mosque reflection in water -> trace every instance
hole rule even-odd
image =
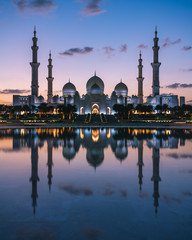
[[[138,179],[140,191],[142,192],[144,159],[143,158],[143,145],[146,140],[147,147],[152,149],[152,160],[153,170],[151,180],[153,183],[153,194],[155,211],[156,213],[159,205],[159,182],[161,181],[160,172],[160,148],[166,148],[177,149],[179,145],[184,147],[186,139],[192,138],[192,132],[189,130],[182,130],[178,131],[170,130],[163,130],[123,129],[84,129],[62,128],[60,129],[23,129],[5,130],[1,131],[1,135],[12,136],[13,138],[13,148],[18,150],[26,147],[31,148],[31,175],[30,179],[32,186],[32,192],[31,196],[32,200],[33,212],[35,214],[37,204],[38,192],[38,183],[39,179],[38,170],[38,148],[44,146],[44,142],[47,141],[47,155],[48,181],[49,191],[51,191],[52,180],[53,176],[52,174],[53,160],[53,148],[58,148],[60,145],[63,149],[63,157],[69,162],[73,160],[81,147],[86,148],[86,158],[89,165],[96,169],[97,167],[101,166],[104,160],[104,149],[110,146],[115,157],[118,160],[122,163],[128,156],[128,148],[130,147],[138,149],[138,160],[137,164],[138,168]]]

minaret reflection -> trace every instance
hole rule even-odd
[[[159,149],[155,147],[153,147],[153,151],[152,155],[153,161],[153,175],[151,179],[154,183],[154,190],[153,194],[154,202],[155,212],[157,215],[157,209],[159,205],[159,204],[158,200],[160,196],[159,193],[159,181],[161,181],[161,179],[159,175],[159,166],[160,156]]]
[[[31,176],[30,180],[32,183],[32,194],[31,194],[33,210],[33,214],[35,215],[37,203],[38,194],[37,193],[37,182],[39,181],[38,172],[38,145],[35,144],[35,139],[33,135],[31,138]]]
[[[143,140],[139,140],[138,143],[139,141],[138,150],[138,164],[137,162],[138,168],[138,175],[139,181],[140,191],[142,191],[142,186],[143,182],[142,178],[143,180],[143,171],[142,173],[144,164],[143,161]]]
[[[52,155],[52,141],[49,137],[47,140],[47,144],[48,158],[47,167],[48,165],[48,177],[47,175],[48,179],[49,191],[51,191],[52,179],[53,175],[52,177],[52,168],[53,164]]]

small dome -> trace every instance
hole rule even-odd
[[[97,83],[95,83],[91,88],[91,94],[100,94],[101,92],[101,90]]]
[[[100,93],[103,93],[104,91],[104,84],[102,80],[102,79],[95,75],[95,76],[92,77],[88,80],[86,85],[87,93],[91,93],[91,89],[93,85],[97,84],[98,85],[100,89]]]
[[[139,98],[135,95],[133,95],[132,98],[132,103],[136,104],[137,103],[138,103]]]
[[[120,149],[122,148],[117,148],[115,152],[115,154],[116,158],[120,160],[121,161],[125,160],[128,155],[128,152],[126,148]]]
[[[122,82],[118,83],[115,87],[115,91],[118,96],[122,95],[123,96],[127,96],[128,94],[128,89],[126,85]]]
[[[58,103],[59,101],[59,97],[60,96],[56,95],[52,97],[52,102],[54,103]]]
[[[116,158],[120,160],[120,161],[125,160],[128,155],[128,149],[125,145],[125,142],[121,140],[119,140],[118,139],[117,144],[115,151],[115,154]]]
[[[70,161],[75,158],[76,153],[74,147],[69,148],[67,147],[65,148],[64,146],[63,151],[63,157],[69,161]]]
[[[69,81],[69,82],[64,85],[63,90],[63,95],[66,96],[71,95],[71,96],[75,95],[76,89],[75,85]]]
[[[44,98],[41,94],[38,98],[38,99],[40,103],[44,103]]]

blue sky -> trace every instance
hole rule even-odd
[[[105,92],[110,95],[114,88],[121,78],[128,85],[129,95],[137,94],[137,70],[139,51],[143,53],[144,96],[151,94],[152,76],[152,69],[150,64],[153,56],[152,49],[155,25],[158,27],[160,50],[160,60],[162,64],[160,70],[160,77],[161,93],[174,93],[180,95],[185,95],[188,101],[192,100],[190,92],[192,88],[192,33],[191,29],[192,15],[192,0],[159,0],[155,1],[149,0],[140,0],[136,1],[124,0],[19,0],[12,1],[1,0],[0,5],[1,53],[0,62],[1,66],[0,79],[1,83],[0,90],[0,103],[12,103],[12,93],[29,94],[31,82],[31,71],[30,67],[32,38],[34,25],[36,24],[39,49],[39,60],[41,64],[39,68],[39,77],[40,93],[46,98],[47,80],[47,62],[49,50],[52,51],[53,62],[54,88],[55,94],[61,94],[62,87],[70,78],[81,94],[85,93],[86,82],[93,75],[95,70],[105,83]],[[69,52],[73,54],[69,57]]]

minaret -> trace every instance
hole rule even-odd
[[[48,75],[47,79],[48,83],[48,97],[47,102],[50,103],[51,103],[51,102],[53,95],[53,80],[54,78],[52,76],[52,70],[53,66],[52,64],[51,51],[49,54],[48,64],[49,62],[48,69]]]
[[[52,168],[53,164],[52,155],[52,143],[50,138],[48,138],[47,141],[48,158],[47,167],[48,165],[48,177],[47,175],[48,179],[49,191],[51,190],[52,178]]]
[[[159,90],[160,86],[159,81],[159,68],[161,64],[160,62],[159,64],[159,51],[160,47],[158,45],[159,38],[157,36],[157,29],[156,27],[155,34],[155,38],[153,39],[154,41],[154,45],[152,49],[153,49],[154,54],[153,59],[154,57],[153,63],[151,63],[153,70],[153,86],[152,84],[153,92],[153,97],[156,97],[154,96],[159,95]]]
[[[142,189],[143,180],[142,182],[143,176],[143,165],[144,167],[143,158],[143,140],[139,140],[138,151],[138,162],[137,164],[139,169],[138,176],[139,178],[140,192]]]
[[[154,183],[154,190],[153,194],[154,202],[155,212],[157,215],[157,209],[159,205],[159,204],[158,200],[160,196],[159,193],[159,183],[161,180],[160,176],[159,175],[159,164],[160,158],[159,149],[158,149],[155,147],[153,147],[153,152],[152,156],[153,162],[153,175],[151,179]]]
[[[33,46],[31,47],[32,49],[32,62],[30,64],[32,68],[32,74],[31,91],[31,95],[33,95],[37,97],[38,97],[38,87],[39,89],[38,82],[38,68],[40,64],[40,63],[37,62],[37,54],[38,50],[37,41],[38,39],[36,37],[36,28],[34,28],[34,37],[32,38],[33,42]]]
[[[39,181],[38,172],[38,147],[35,143],[35,139],[33,135],[31,138],[31,176],[30,180],[32,183],[32,194],[31,194],[33,210],[33,214],[35,215],[35,207],[36,209],[38,195],[37,190],[37,182]]]
[[[143,69],[142,60],[141,56],[142,56],[140,51],[140,56],[138,68],[138,79],[137,77],[138,83],[138,92],[139,104],[143,104],[143,80],[144,80],[142,71]]]

